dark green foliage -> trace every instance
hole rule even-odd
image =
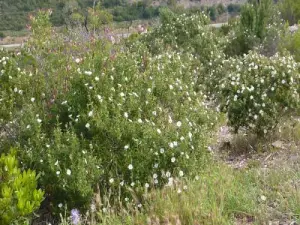
[[[106,0],[102,1],[96,0],[68,0],[64,1],[60,0],[13,0],[15,1],[7,0],[0,1],[0,31],[11,30],[23,30],[29,22],[28,18],[29,14],[36,14],[39,9],[47,8],[47,9],[51,8],[53,12],[51,16],[51,21],[55,26],[72,25],[69,18],[76,12],[76,18],[80,17],[85,18],[89,7],[91,8],[98,3],[101,3],[102,7],[108,9],[113,15],[115,21],[126,21],[142,19],[147,19],[159,16],[158,7],[153,7],[146,1],[139,1],[131,4],[124,0]]]
[[[231,14],[240,12],[241,10],[241,5],[237,4],[229,4],[227,7],[227,11]]]
[[[5,34],[2,32],[0,32],[0,40],[3,38],[5,38]]]
[[[278,22],[272,20],[275,13],[274,6],[273,8],[272,0],[262,0],[258,2],[256,1],[250,1],[253,3],[248,3],[243,6],[241,11],[241,15],[239,23],[236,23],[235,28],[235,36],[236,36],[228,46],[226,53],[229,55],[238,55],[247,54],[251,50],[257,46],[262,43],[267,36],[268,32],[268,26],[272,24]]]

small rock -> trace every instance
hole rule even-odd
[[[284,143],[281,141],[278,140],[274,142],[273,141],[272,145],[274,148],[283,149],[284,149]]]

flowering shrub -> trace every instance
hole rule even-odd
[[[216,71],[216,76],[221,78],[220,72],[223,77],[219,82],[220,91],[218,97],[221,103],[222,108],[228,115],[229,124],[233,126],[236,130],[241,127],[245,127],[256,132],[263,135],[276,126],[278,119],[291,110],[295,110],[299,105],[299,86],[300,82],[299,69],[299,64],[296,63],[291,56],[283,56],[276,55],[272,57],[268,58],[253,52],[240,59],[232,58],[224,61]]]
[[[29,171],[31,170],[21,172],[19,168],[18,162],[15,156],[15,152],[11,150],[11,154],[7,155],[2,154],[0,158],[0,181],[1,179],[0,188],[0,224],[7,225],[15,223],[21,223],[25,224],[27,219],[33,212],[39,208],[40,204],[43,199],[43,192],[37,189],[37,177],[34,171]]]
[[[206,14],[202,13],[195,14],[189,15],[184,14],[180,15],[176,15],[168,10],[161,12],[161,25],[148,34],[144,36],[143,42],[148,46],[149,50],[153,53],[158,53],[162,52],[165,48],[169,48],[173,49],[177,51],[185,51],[192,52],[193,54],[198,56],[201,62],[206,62],[210,60],[211,52],[217,50],[221,47],[220,43],[221,41],[216,34],[212,30],[210,26],[208,26],[210,20]]]
[[[49,201],[56,207],[66,204],[71,208],[85,209],[91,202],[95,188],[99,185],[101,196],[106,196],[108,204],[113,205],[132,200],[134,195],[140,196],[146,188],[161,187],[166,184],[172,184],[174,178],[186,176],[196,168],[203,166],[202,160],[206,154],[208,136],[218,119],[218,115],[206,108],[201,95],[195,92],[195,69],[193,63],[195,59],[190,53],[179,54],[169,50],[154,57],[141,45],[139,51],[118,50],[118,46],[112,46],[103,41],[89,43],[88,52],[85,44],[75,42],[60,49],[62,38],[56,38],[54,44],[45,45],[41,48],[30,46],[21,53],[13,56],[5,55],[0,64],[1,76],[1,100],[8,106],[0,110],[3,115],[1,123],[9,128],[4,142],[11,145],[16,143],[25,150],[20,153],[20,158],[25,168],[33,168],[41,173],[40,185],[45,189]],[[135,199],[134,204],[140,205],[140,200]],[[33,39],[34,46],[40,44]],[[5,148],[1,143],[0,148]]]

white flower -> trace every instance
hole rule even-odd
[[[91,71],[85,71],[84,74],[89,75],[89,76],[93,74],[92,73]]]
[[[169,142],[169,147],[172,148],[174,148],[174,145],[172,141],[170,144]]]
[[[174,157],[173,158],[172,156],[171,161],[173,164],[176,160],[176,158]]]
[[[159,129],[157,129],[157,133],[160,134],[161,134],[161,130]]]
[[[128,118],[128,113],[126,111],[124,114],[125,119],[126,118]]]
[[[90,128],[90,124],[88,122],[85,126],[86,128]]]
[[[64,205],[61,203],[59,203],[58,206],[60,208]]]
[[[187,185],[184,185],[183,188],[185,190],[189,189],[188,188]]]
[[[98,81],[99,81],[99,77],[95,77],[95,80]]]
[[[184,174],[184,172],[183,171],[179,171],[179,176],[181,176],[181,178]]]
[[[129,149],[129,145],[125,145],[124,148],[125,150]]]
[[[168,184],[166,185],[171,186],[173,185],[173,183],[174,179],[171,177],[169,178],[168,179]]]
[[[60,171],[56,171],[56,174],[59,175],[60,175]]]
[[[128,169],[131,170],[133,169],[133,165],[131,164],[129,164]]]
[[[96,207],[95,204],[91,204],[91,206],[90,207],[92,212],[95,212],[96,211]]]
[[[266,198],[263,194],[261,197],[262,202],[263,201],[267,200],[266,199]]]
[[[145,184],[145,188],[149,188],[150,185],[147,183]]]
[[[160,153],[163,154],[164,153],[164,149],[162,148],[160,148]]]
[[[176,123],[177,127],[181,127],[182,124],[181,121],[179,121]]]
[[[171,174],[168,170],[166,173],[166,177],[168,177],[168,179],[171,175]]]
[[[124,97],[125,95],[122,91],[120,94],[121,97]]]
[[[42,121],[42,120],[38,118],[37,121],[39,123],[43,122]]]
[[[90,111],[88,114],[89,117],[92,117],[93,115],[93,111]]]
[[[173,142],[174,147],[178,146],[178,142],[176,141]]]
[[[34,102],[35,100],[35,98],[31,98],[31,102]]]
[[[171,123],[174,121],[172,119],[171,116],[167,116],[169,117],[168,122]]]
[[[125,200],[127,203],[129,200],[129,198],[126,197]]]
[[[282,84],[285,84],[287,82],[284,80],[282,80]]]
[[[114,181],[113,177],[112,179],[111,177],[109,180],[109,184],[110,182],[112,184]]]
[[[138,123],[143,123],[142,119],[138,119]]]
[[[178,189],[177,192],[179,194],[181,194],[182,190],[180,189]]]
[[[250,97],[251,101],[253,98],[252,94]]]
[[[132,181],[131,186],[134,187],[135,185],[134,181],[133,183]]]
[[[156,174],[157,173],[153,174],[153,178],[155,179],[159,176]]]
[[[76,63],[80,63],[80,59],[78,58],[76,58],[75,61]]]
[[[70,176],[71,174],[71,170],[69,169],[68,168],[66,172],[67,174],[68,175]]]

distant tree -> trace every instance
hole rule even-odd
[[[63,14],[64,22],[67,26],[71,26],[72,27],[80,24],[83,22],[84,18],[79,12],[80,12],[80,8],[78,2],[75,0],[68,0],[65,4],[62,10],[63,10]]]
[[[95,32],[95,30],[98,29],[104,25],[106,25],[112,22],[113,20],[113,15],[106,10],[102,9],[101,8],[101,4],[99,3],[93,8],[89,8],[88,11],[88,26],[94,30],[94,34]]]
[[[241,8],[241,6],[237,4],[232,4],[232,3],[227,6],[227,11],[232,14],[235,13],[240,12]]]
[[[2,32],[0,32],[0,40],[4,38],[5,38],[5,34]]]
[[[225,6],[221,3],[217,5],[216,9],[218,14],[220,15],[226,12],[226,10]]]

